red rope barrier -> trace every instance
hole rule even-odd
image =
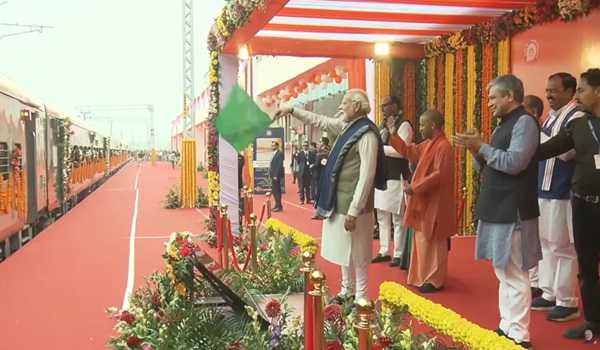
[[[259,226],[262,224],[266,208],[266,203],[264,203],[261,210],[261,214],[260,216],[259,223],[258,227]]]

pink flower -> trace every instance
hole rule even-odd
[[[281,305],[278,301],[273,299],[267,303],[266,308],[265,306],[265,311],[268,317],[273,318],[274,318],[278,317],[281,313]]]
[[[149,344],[144,344],[143,348],[141,349],[144,350],[155,350],[153,346]]]

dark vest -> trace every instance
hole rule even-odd
[[[566,162],[556,157],[552,172],[552,178],[549,191],[542,190],[543,183],[545,172],[545,168],[548,160],[546,159],[539,162],[538,177],[538,194],[539,198],[552,199],[561,199],[565,200],[570,198],[571,183],[575,168],[575,163],[574,159]],[[578,112],[578,108],[573,108],[566,116],[562,122],[561,129],[566,129],[568,124],[575,113]],[[541,129],[549,138],[551,135],[553,124]]]
[[[403,177],[406,181],[410,179],[411,173],[409,167],[409,163],[407,159],[402,158],[398,158],[386,156],[385,158],[386,178],[390,180],[401,180]],[[389,139],[391,138],[387,135],[388,136],[386,140],[384,140],[386,145],[389,145],[390,143]],[[400,125],[405,122],[412,126],[408,120],[403,120]]]
[[[516,175],[510,175],[487,166],[484,166],[481,176],[480,191],[476,207],[476,213],[479,220],[492,223],[510,223],[515,222],[519,219],[524,220],[532,219],[539,216],[537,189],[538,161],[533,156],[526,169]],[[506,116],[494,132],[492,137],[491,146],[498,149],[507,150],[510,144],[513,128],[520,117],[527,114],[523,108],[519,107]],[[530,142],[537,142],[539,148],[539,132],[538,138]]]

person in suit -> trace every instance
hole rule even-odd
[[[270,165],[270,175],[272,186],[272,190],[273,196],[275,200],[275,205],[271,211],[278,212],[283,210],[281,200],[281,185],[284,180],[283,154],[281,150],[277,141],[272,141],[272,148],[274,152]]]
[[[307,203],[311,203],[311,182],[312,166],[316,161],[316,152],[309,150],[309,144],[306,140],[303,144],[303,149],[299,152],[297,156],[298,172],[298,177],[300,192],[300,203],[302,206],[305,202]]]

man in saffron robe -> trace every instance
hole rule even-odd
[[[290,115],[306,123],[327,131],[328,135],[333,135],[336,139],[322,173],[319,186],[319,195],[316,202],[317,215],[325,219],[323,223],[321,254],[326,260],[341,266],[342,273],[341,290],[334,302],[341,303],[353,297],[355,287],[356,299],[367,298],[368,276],[368,266],[372,257],[372,243],[374,220],[374,187],[382,190],[386,188],[383,145],[377,127],[368,117],[370,110],[368,98],[364,90],[352,89],[345,94],[339,107],[338,119],[316,114],[296,108],[282,108],[275,113],[275,119],[285,115]]]
[[[408,201],[404,219],[404,225],[413,228],[415,232],[413,239],[410,264],[407,283],[419,287],[419,291],[423,293],[429,293],[438,291],[443,287],[447,276],[448,242],[449,237],[455,233],[456,225],[454,178],[454,150],[444,133],[444,120],[442,114],[434,110],[429,110],[421,115],[419,125],[421,133],[425,141],[419,144],[406,144],[396,133],[394,125],[388,125],[391,137],[390,144],[400,154],[413,162],[418,162],[413,176],[412,183],[405,187],[405,192],[408,196]]]

